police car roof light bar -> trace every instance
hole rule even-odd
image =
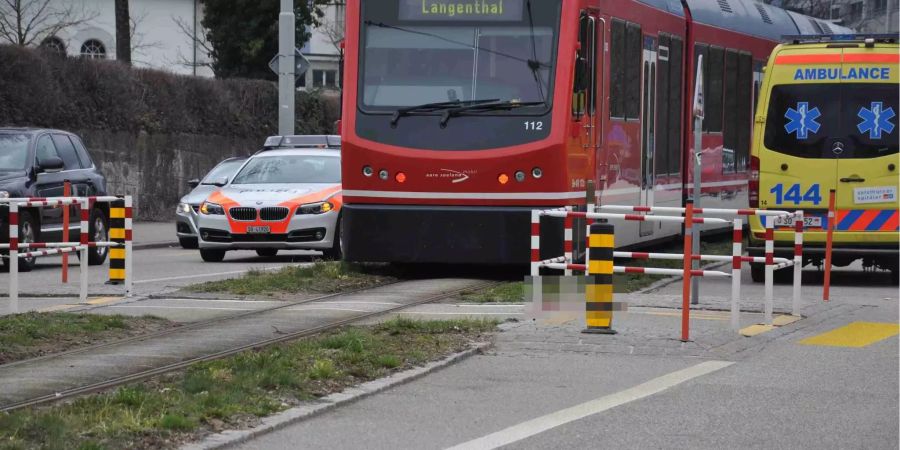
[[[838,34],[834,35],[822,34],[798,35],[783,35],[782,39],[793,44],[831,42],[864,42],[869,39],[873,39],[876,41],[891,43],[897,42],[900,38],[900,34],[894,33],[883,33],[867,34],[860,33],[856,34]]]

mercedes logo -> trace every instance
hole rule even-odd
[[[835,142],[834,142],[832,150],[834,154],[839,155],[843,153],[844,149],[844,145],[841,141],[837,141]]]

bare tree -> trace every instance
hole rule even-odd
[[[46,38],[51,37],[68,28],[80,25],[97,17],[97,13],[77,9],[73,3],[56,0],[0,0],[0,41],[22,46],[26,46],[38,44]]]
[[[345,9],[346,1],[334,1],[328,5],[334,7],[336,13],[335,17],[330,17],[323,19],[319,28],[326,36],[335,48],[337,53],[341,52],[340,44],[344,40],[345,32],[345,25],[343,16]]]
[[[131,14],[129,18],[129,33],[130,49],[132,62],[147,65],[151,65],[146,61],[139,59],[144,50],[162,47],[162,43],[158,41],[146,41],[146,34],[140,31],[143,27],[143,23],[149,13],[145,11],[137,15]]]
[[[132,31],[128,0],[115,0],[114,4],[115,10],[116,44],[116,60],[130,66],[132,61],[132,52],[131,39]]]
[[[205,67],[213,69],[213,62],[211,56],[213,52],[212,46],[206,40],[202,32],[197,27],[180,17],[172,16],[171,18],[182,35],[186,36],[189,39],[193,49],[193,55],[189,56],[184,55],[179,48],[174,63],[174,64],[193,69],[196,75],[196,69]],[[207,56],[202,60],[197,53],[202,53]]]

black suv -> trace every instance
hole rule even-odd
[[[0,128],[0,199],[22,197],[63,197],[65,180],[71,183],[73,196],[107,196],[105,178],[94,164],[80,138],[74,134],[58,130],[25,128]],[[19,242],[58,242],[62,240],[63,208],[23,208],[19,214]],[[108,204],[97,202],[90,213],[89,231],[91,241],[108,241]],[[9,243],[8,206],[0,200],[0,242]],[[80,233],[80,216],[74,206],[70,208],[70,242],[78,242]],[[89,248],[89,265],[103,264],[107,256],[107,248]],[[19,259],[19,271],[29,271],[34,267],[36,259]],[[9,258],[2,258],[4,267],[9,265]]]

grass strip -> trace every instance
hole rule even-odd
[[[48,313],[31,312],[0,317],[0,365],[6,363],[53,353],[58,353],[76,348],[120,339],[136,335],[148,333],[175,326],[175,324],[165,319],[150,316],[136,317],[117,315],[103,315],[56,312]]]
[[[352,327],[310,338],[235,355],[224,359],[197,364],[184,371],[165,375],[143,382],[120,387],[107,392],[82,397],[67,403],[23,410],[0,416],[0,448],[96,449],[105,448],[171,448],[209,433],[225,429],[252,426],[262,417],[278,412],[312,399],[342,390],[346,387],[385,376],[393,372],[420,365],[465,349],[484,334],[495,329],[497,322],[490,320],[459,320],[425,321],[397,318],[372,327]]]
[[[227,293],[239,295],[262,295],[282,293],[332,293],[371,287],[394,279],[390,266],[380,265],[356,264],[341,262],[317,262],[310,266],[290,266],[274,271],[251,270],[241,277],[229,279],[206,282],[186,287],[185,289],[192,292],[219,293]]]
[[[522,303],[524,300],[524,282],[507,282],[484,289],[463,292],[460,296],[461,301],[469,303]]]

